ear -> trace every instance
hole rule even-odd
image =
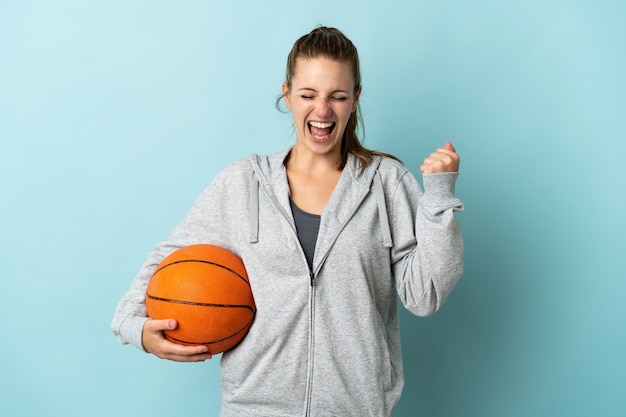
[[[352,112],[355,112],[357,109],[362,88],[359,86],[358,90],[355,92],[354,96],[354,100],[352,110]]]
[[[287,108],[287,109],[291,110],[290,91],[288,86],[286,82],[285,81],[282,85],[282,91],[283,99],[285,100],[285,104]]]

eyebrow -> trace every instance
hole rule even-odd
[[[312,92],[318,92],[315,89],[307,87],[302,87],[304,88],[300,88],[296,91],[301,92],[309,91]],[[331,92],[331,94],[339,93],[350,94],[350,92],[345,90],[338,89]]]

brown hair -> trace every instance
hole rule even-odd
[[[294,44],[288,56],[287,62],[285,82],[290,90],[295,71],[297,58],[312,59],[321,57],[340,62],[348,62],[352,65],[354,81],[354,94],[361,91],[361,77],[358,53],[356,47],[342,32],[335,28],[319,26],[307,34],[299,38]],[[361,167],[366,167],[371,161],[373,155],[387,156],[397,160],[400,160],[392,155],[367,149],[361,144],[357,132],[360,126],[363,131],[363,122],[359,103],[351,115],[345,129],[341,145],[341,154],[342,158],[339,169],[343,169],[347,161],[348,154],[352,152],[361,162]],[[277,99],[277,108],[284,94]]]

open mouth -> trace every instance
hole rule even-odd
[[[333,131],[335,127],[336,123],[334,122],[323,122],[309,121],[308,126],[309,130],[312,137],[315,141],[323,141],[329,138]]]

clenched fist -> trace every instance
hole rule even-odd
[[[450,142],[446,142],[443,148],[439,148],[425,159],[420,169],[423,174],[430,174],[448,172],[458,172],[460,161],[460,159],[454,147]]]

